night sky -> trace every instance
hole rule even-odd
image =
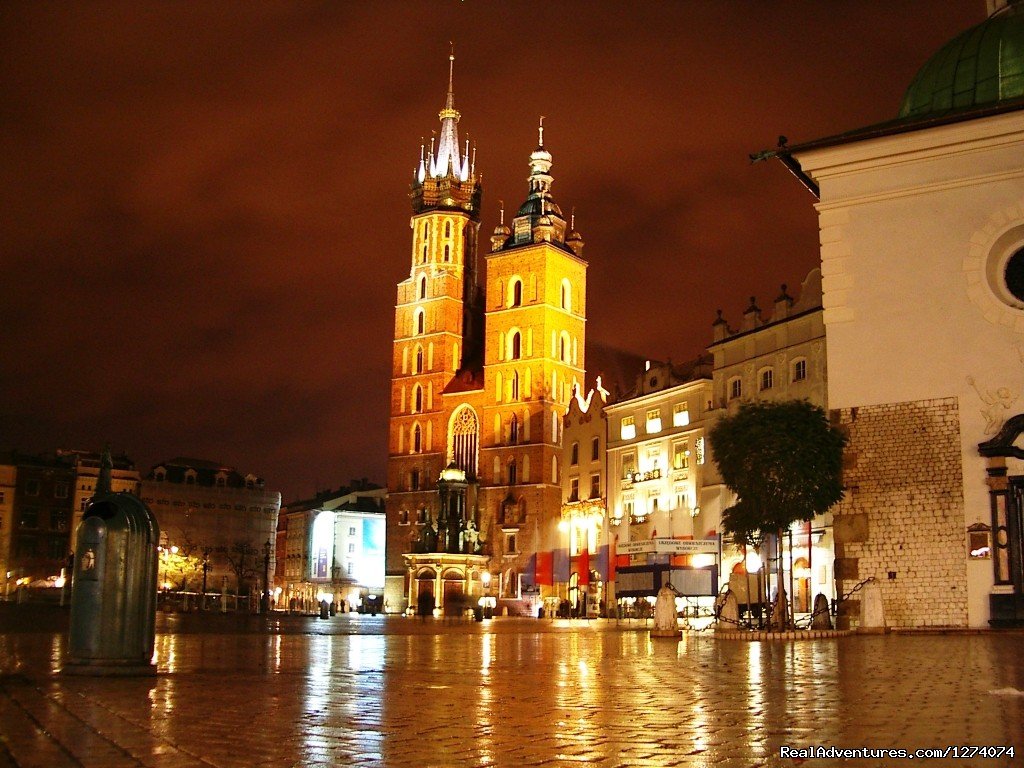
[[[497,222],[499,199],[514,210],[526,195],[527,160],[543,113],[546,147],[554,154],[554,194],[566,214],[575,205],[589,263],[588,358],[607,357],[609,349],[680,361],[696,356],[709,342],[716,307],[736,326],[751,294],[767,310],[783,281],[794,289],[818,261],[816,216],[811,195],[777,162],[749,165],[748,153],[774,146],[780,133],[797,143],[893,118],[913,74],[941,44],[985,17],[984,0],[756,2],[538,2],[196,3],[133,1],[122,3],[5,2],[0,8],[0,449],[35,451],[69,448],[126,450],[142,470],[180,454],[216,460],[262,476],[289,500],[363,476],[384,483],[395,285],[410,272],[408,190],[423,138],[436,128],[446,89],[449,41],[455,44],[455,93],[461,137],[474,140],[484,189],[483,244]]]

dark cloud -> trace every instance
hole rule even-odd
[[[422,138],[435,128],[446,85],[448,40],[457,43],[456,98],[484,175],[484,239],[496,222],[499,198],[514,209],[522,199],[538,114],[547,115],[546,142],[555,155],[555,194],[565,210],[575,205],[590,264],[588,335],[601,361],[636,356],[691,358],[707,344],[716,307],[737,319],[752,293],[767,303],[782,281],[795,287],[817,260],[817,223],[810,196],[777,164],[748,165],[747,153],[774,145],[778,133],[804,140],[891,118],[913,73],[940,44],[982,17],[984,2],[935,5],[931,0],[781,3],[455,2],[207,4],[132,1],[85,4],[10,2],[0,6],[0,269],[0,444],[21,448],[96,447],[108,439],[146,465],[177,454],[205,455],[263,475],[289,497],[365,475],[383,482],[395,284],[409,273],[408,188]]]

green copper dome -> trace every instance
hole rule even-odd
[[[913,119],[937,115],[951,111],[991,105],[1024,97],[1024,2],[1014,2],[992,15],[982,23],[960,35],[940,49],[921,69],[906,92],[899,113],[901,119]]]

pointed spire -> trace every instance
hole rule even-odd
[[[499,199],[500,213],[500,225],[504,227],[504,217],[505,213],[504,206],[504,201]]]
[[[454,54],[454,45],[452,41],[450,41],[449,70],[449,78],[446,102],[446,109],[450,110],[454,110],[453,79],[453,69],[455,57]]]
[[[462,164],[460,160],[457,124],[460,118],[460,113],[454,108],[453,80],[454,50],[453,45],[449,57],[449,82],[445,108],[439,112],[439,118],[441,122],[441,130],[436,159],[431,175],[438,177],[452,176],[461,177],[462,171]]]
[[[538,148],[543,148],[544,144],[543,137],[543,120],[546,118],[542,114],[539,118],[538,137]]]

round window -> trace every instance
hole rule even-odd
[[[1006,263],[1004,271],[1004,280],[1006,288],[1014,297],[1020,301],[1024,302],[1024,248],[1020,248],[1013,253],[1009,258]]]

